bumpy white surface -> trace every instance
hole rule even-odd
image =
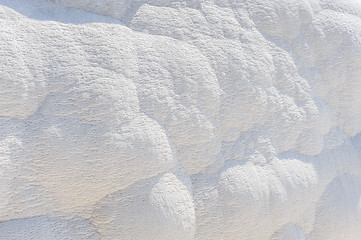
[[[262,240],[335,239],[360,240],[361,233],[361,2],[355,0],[124,0],[0,0],[0,240],[44,239],[141,240],[151,239],[218,240],[249,239]]]

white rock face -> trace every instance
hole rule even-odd
[[[44,239],[139,240],[155,239],[168,240],[233,240],[244,239],[267,240],[336,239],[359,240],[361,234],[361,2],[357,0],[252,0],[54,0],[0,0],[0,240]]]

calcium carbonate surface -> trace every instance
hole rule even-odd
[[[0,0],[0,240],[7,240],[254,240],[359,240],[361,236],[361,0],[355,0],[29,0]]]

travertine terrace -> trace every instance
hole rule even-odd
[[[302,240],[361,240],[361,0],[70,0],[0,0],[0,240]]]

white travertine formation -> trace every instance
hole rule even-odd
[[[244,239],[267,240],[336,239],[359,240],[361,234],[361,2],[356,0],[126,0],[0,0],[0,240],[44,239],[139,240],[155,239],[174,240],[229,240]]]

